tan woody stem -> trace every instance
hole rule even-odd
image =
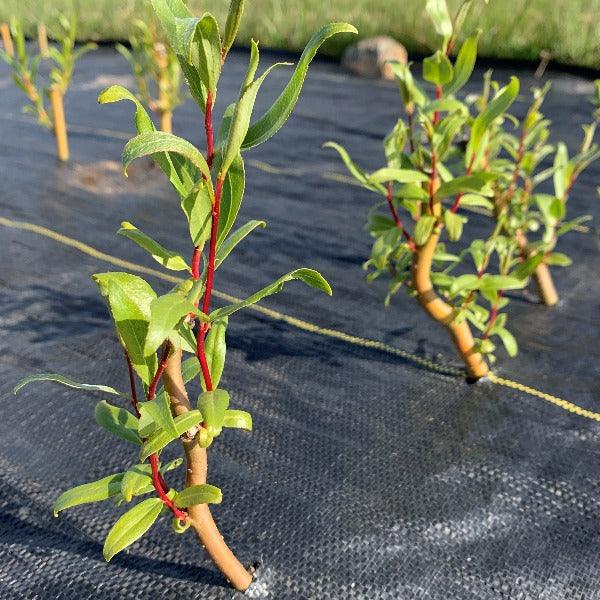
[[[4,50],[8,57],[13,58],[14,56],[14,47],[11,34],[9,25],[6,23],[0,23],[0,34],[2,39]]]
[[[207,504],[191,506],[188,510],[192,525],[202,545],[206,550],[215,565],[236,590],[243,592],[248,588],[252,581],[252,576],[249,572],[235,556],[227,545],[219,531]],[[181,415],[190,410],[190,404],[181,374],[181,350],[175,350],[169,358],[163,376],[164,387],[170,398],[172,409],[175,415]],[[183,442],[187,465],[186,476],[186,487],[207,483],[207,454],[206,449],[200,447],[196,438]]]
[[[40,51],[40,53],[43,58],[47,58],[49,55],[49,50],[47,32],[45,25],[43,23],[39,23],[37,28],[38,38],[38,44]]]
[[[545,305],[551,307],[556,305],[559,301],[559,297],[555,287],[551,273],[548,265],[543,262],[536,267],[533,276],[537,290],[539,300]],[[524,233],[517,231],[517,242],[523,258],[528,258],[527,248],[528,240]]]
[[[57,154],[59,159],[63,162],[69,160],[69,150],[66,123],[64,113],[63,96],[60,90],[57,86],[53,85],[50,90],[50,98],[52,110],[54,130],[56,141]]]
[[[464,319],[457,323],[455,309],[436,294],[431,279],[431,270],[434,252],[438,243],[442,228],[441,224],[436,224],[430,237],[425,244],[416,248],[413,263],[413,284],[417,293],[418,301],[430,317],[442,324],[447,328],[451,335],[458,351],[465,364],[470,377],[478,379],[487,375],[489,371],[488,367],[482,354],[476,351],[473,337],[468,322]],[[439,213],[440,207],[438,202],[434,207],[434,213]]]

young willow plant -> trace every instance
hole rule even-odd
[[[597,123],[593,122],[583,127],[583,138],[578,152],[570,158],[566,143],[550,144],[550,121],[539,111],[550,88],[548,83],[544,88],[533,90],[533,99],[524,119],[520,120],[511,115],[505,122],[519,130],[518,134],[502,129],[502,123],[498,120],[493,126],[498,129],[491,135],[486,150],[486,159],[491,170],[502,175],[494,181],[493,211],[496,219],[501,225],[504,234],[516,243],[522,263],[518,268],[519,276],[524,277],[532,275],[536,284],[540,301],[547,306],[554,306],[559,300],[549,268],[551,266],[569,266],[572,261],[567,255],[554,251],[559,237],[581,226],[591,216],[582,216],[566,221],[567,203],[571,192],[579,176],[588,165],[600,157],[600,151],[593,141]],[[539,192],[538,186],[553,178],[553,193]],[[486,90],[476,104],[485,107]],[[543,161],[553,156],[552,165],[548,168]],[[538,238],[532,241],[532,236],[537,234]]]
[[[388,166],[369,174],[359,168],[340,145],[329,143],[340,155],[352,175],[364,187],[386,198],[371,210],[367,228],[375,240],[369,260],[365,263],[370,281],[384,274],[392,276],[386,305],[402,286],[415,296],[428,314],[448,329],[471,378],[477,379],[488,374],[488,362],[495,362],[496,338],[500,339],[510,357],[518,352],[517,340],[506,327],[506,291],[524,288],[533,273],[545,299],[550,297],[548,264],[566,264],[569,259],[553,250],[559,236],[578,226],[586,217],[564,222],[566,199],[579,173],[598,155],[591,143],[595,126],[587,126],[580,154],[569,160],[565,144],[558,144],[554,166],[533,174],[554,148],[547,144],[549,124],[538,111],[548,88],[534,91],[534,101],[522,124],[507,112],[518,95],[520,84],[514,76],[504,88],[491,81],[491,73],[486,74],[483,91],[479,97],[462,102],[455,96],[470,80],[475,64],[480,30],[464,40],[454,61],[449,58],[473,0],[464,1],[453,19],[444,0],[429,0],[425,6],[440,40],[440,49],[423,61],[423,79],[433,87],[433,98],[414,79],[409,65],[393,64],[407,120],[399,120],[383,143]],[[463,240],[463,230],[468,221],[461,208],[494,216],[494,225],[486,239]],[[554,175],[555,195],[533,194],[534,187]],[[527,233],[544,228],[543,240],[528,242]],[[442,236],[451,244],[462,243],[452,253]],[[522,128],[517,138],[508,126]],[[401,219],[400,208],[408,212],[409,219]],[[412,230],[404,224],[414,220]]]
[[[47,54],[44,49],[38,54],[31,54],[28,50],[21,21],[16,18],[11,18],[9,39],[14,39],[14,52],[8,52],[6,44],[0,55],[12,70],[14,83],[27,97],[30,103],[23,110],[34,115],[42,126],[54,131],[58,158],[62,161],[67,161],[69,157],[69,149],[63,99],[68,89],[77,60],[84,54],[96,48],[96,44],[90,43],[75,49],[76,31],[76,20],[74,16],[68,18],[60,14],[54,35],[59,45],[48,47]],[[39,70],[41,62],[47,56],[52,62],[48,84],[39,81]],[[50,106],[46,106],[46,98],[49,98]]]
[[[172,49],[164,40],[154,19],[148,19],[148,24],[141,20],[135,20],[133,32],[129,38],[129,48],[121,44],[117,44],[116,48],[130,63],[135,78],[138,97],[143,104],[159,115],[161,131],[172,133],[172,115],[175,108],[182,103],[181,92],[181,70],[177,57]]]
[[[135,104],[135,123],[139,134],[127,143],[122,156],[125,169],[137,158],[150,155],[167,176],[176,192],[189,227],[191,261],[176,251],[164,247],[127,221],[118,232],[146,250],[163,268],[187,273],[187,278],[167,293],[159,296],[143,278],[124,272],[101,273],[94,276],[111,314],[125,355],[131,388],[128,394],[109,386],[80,384],[59,375],[36,375],[21,382],[16,389],[31,381],[44,379],[129,400],[131,411],[103,400],[96,405],[95,416],[101,427],[139,447],[139,454],[127,470],[64,492],[53,507],[56,513],[72,506],[114,498],[117,506],[147,494],[153,494],[126,511],[107,534],[103,556],[108,560],[142,536],[161,515],[171,516],[174,530],[181,533],[192,527],[211,558],[234,588],[245,591],[253,577],[227,546],[212,517],[207,503],[221,502],[221,490],[207,483],[207,449],[226,428],[252,429],[252,417],[246,411],[230,408],[230,393],[219,386],[225,363],[228,320],[238,311],[280,291],[286,282],[297,279],[330,295],[330,286],[318,272],[307,268],[295,269],[238,303],[213,309],[212,294],[217,270],[246,236],[266,223],[253,220],[233,230],[244,193],[245,177],[243,153],[271,138],[287,120],[297,102],[308,67],[321,44],[334,34],[356,31],[352,26],[338,22],[325,27],[310,40],[287,86],[263,116],[251,123],[255,100],[262,84],[276,64],[256,76],[260,57],[256,41],[251,43],[250,62],[236,102],[226,109],[217,134],[213,137],[213,111],[225,57],[235,38],[244,2],[233,0],[223,35],[213,15],[206,13],[200,18],[193,17],[181,0],[151,0],[168,42],[178,58],[193,97],[204,114],[206,156],[188,140],[157,130],[140,101],[121,85],[108,88],[98,97],[101,104],[127,100]],[[184,487],[180,492],[167,482],[168,472],[181,462],[163,463],[161,453],[167,445],[180,439],[187,463]],[[185,387],[196,382],[198,391],[192,401]],[[144,396],[139,397],[135,379],[140,379]],[[185,351],[193,356],[182,362]]]

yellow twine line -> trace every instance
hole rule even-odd
[[[379,351],[402,358],[441,374],[457,377],[465,376],[464,369],[440,364],[379,341],[364,338],[333,329],[323,327],[260,305],[250,305],[249,309],[273,319],[282,321],[298,329],[330,338],[337,339],[349,344]],[[0,225],[11,228],[29,231],[48,238],[67,246],[72,247],[92,257],[116,266],[147,274],[172,283],[180,283],[183,279],[100,251],[78,240],[37,224],[0,217]],[[490,372],[487,377],[491,383],[519,391],[543,400],[572,413],[600,423],[600,414],[583,408],[563,399],[509,379],[500,377]],[[214,296],[231,303],[239,303],[242,299],[224,292],[213,290]]]

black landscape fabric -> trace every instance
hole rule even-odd
[[[258,576],[247,596],[268,599],[600,599],[600,425],[541,400],[485,381],[472,385],[386,353],[311,333],[247,310],[231,319],[223,387],[231,392],[233,405],[253,413],[254,433],[226,432],[210,449],[209,481],[223,489],[224,500],[213,512],[224,536],[244,563],[259,563]],[[35,372],[59,372],[82,381],[126,387],[126,372],[105,306],[90,278],[91,273],[121,269],[43,236],[1,225],[0,287],[0,599],[220,599],[237,597],[202,552],[193,533],[176,537],[165,518],[126,552],[105,564],[101,551],[104,537],[119,513],[108,503],[71,509],[55,520],[50,507],[61,490],[123,470],[135,460],[135,450],[95,426],[93,396],[51,384],[30,385],[15,397],[11,389],[18,379]],[[247,155],[247,189],[242,218],[266,219],[268,227],[253,234],[217,274],[216,288],[243,298],[297,266],[320,269],[334,287],[333,299],[293,282],[265,305],[318,325],[377,340],[441,363],[459,366],[445,332],[423,314],[412,299],[400,293],[388,310],[383,309],[385,282],[366,284],[361,266],[371,245],[362,225],[375,198],[365,190],[335,180],[343,170],[335,153],[320,146],[329,139],[341,142],[367,170],[382,166],[381,141],[401,111],[396,85],[352,78],[331,62],[314,62],[295,114],[275,138]],[[133,109],[129,103],[100,107],[95,101],[100,89],[115,82],[132,86],[126,62],[106,47],[82,59],[66,104],[73,162],[57,165],[52,137],[19,111],[24,98],[12,87],[6,67],[0,68],[0,216],[48,227],[113,255],[159,269],[139,248],[114,233],[126,219],[167,245],[188,251],[188,241],[177,200],[160,172],[140,161],[125,181],[118,161],[124,144],[133,131]],[[600,165],[596,164],[579,180],[570,204],[571,215],[594,214],[590,233],[564,237],[560,249],[574,258],[575,266],[554,272],[562,303],[552,311],[536,305],[532,295],[515,295],[509,321],[522,350],[514,361],[500,353],[496,373],[560,396],[590,410],[599,410],[600,353],[599,200]],[[589,122],[591,81],[578,76],[548,73],[555,82],[544,109],[555,125],[554,135],[577,148],[582,123]],[[222,80],[218,99],[221,110],[236,96],[248,56],[234,51]],[[190,100],[174,113],[174,132],[202,145],[202,118]],[[289,75],[278,69],[264,84],[257,115],[271,103]],[[484,216],[470,216],[477,233],[488,231]],[[523,93],[535,84],[530,72],[522,72]],[[164,293],[169,284],[148,276],[155,289]],[[496,79],[506,82],[511,71],[497,68]]]

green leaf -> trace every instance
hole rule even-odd
[[[204,112],[206,108],[206,101],[207,89],[196,66],[192,65],[190,61],[190,31],[194,33],[194,27],[197,22],[182,0],[151,0],[153,8],[168,41],[176,55],[182,71],[189,86],[191,94]]]
[[[518,353],[518,345],[516,340],[512,334],[506,329],[501,327],[494,329],[494,334],[499,336],[507,352],[510,357],[515,357]]]
[[[13,389],[13,393],[16,394],[25,386],[33,382],[42,381],[50,381],[62,384],[67,387],[89,391],[95,391],[107,393],[124,397],[128,397],[128,395],[121,392],[110,386],[80,383],[59,374],[39,374],[31,375],[19,381]]]
[[[557,198],[562,198],[564,195],[568,186],[568,179],[567,174],[569,161],[567,145],[563,142],[558,142],[557,147],[553,168],[554,166],[554,173],[553,177],[555,194]]]
[[[147,532],[154,523],[160,514],[163,508],[163,501],[159,498],[150,498],[143,501],[129,510],[120,517],[110,530],[104,544],[103,551],[103,555],[106,561],[110,561],[116,554],[130,545]]]
[[[379,191],[385,195],[385,188],[380,185],[374,185],[371,181],[369,176],[359,167],[354,163],[345,149],[335,142],[328,142],[323,145],[324,148],[331,148],[337,151],[350,174],[362,185],[374,191]]]
[[[182,199],[181,206],[188,220],[190,236],[194,246],[199,247],[210,238],[212,218],[212,203],[207,184],[203,180],[198,183],[198,188],[193,190],[188,196]]]
[[[217,244],[218,249],[232,228],[236,220],[243,198],[245,186],[245,174],[244,163],[239,153],[228,169],[223,185],[219,218]]]
[[[245,0],[231,0],[228,14],[226,22],[224,38],[222,44],[222,54],[224,58],[235,41],[244,8]]]
[[[444,95],[450,95],[456,94],[469,80],[473,72],[476,60],[478,41],[482,30],[478,30],[475,34],[467,38],[464,42],[458,54],[454,67],[452,80],[444,86]]]
[[[202,422],[203,417],[200,411],[196,410],[191,410],[184,414],[174,418],[177,434],[174,438],[168,432],[160,431],[152,435],[144,444],[140,453],[140,460],[144,460],[152,454],[158,452],[172,441],[186,433],[189,430],[195,427]]]
[[[419,219],[416,224],[414,230],[414,238],[415,242],[418,246],[422,246],[427,242],[430,237],[437,219],[433,216],[427,215],[422,215]]]
[[[153,354],[168,337],[173,334],[176,327],[189,313],[195,313],[197,310],[194,304],[185,296],[176,292],[159,297],[152,302],[150,308],[151,312],[150,321],[144,347],[144,352],[146,356]]]
[[[492,202],[488,199],[478,194],[467,193],[462,196],[460,203],[460,207],[481,207],[485,208],[492,211],[494,207]]]
[[[197,170],[191,162],[179,155],[167,152],[160,152],[152,155],[153,159],[168,177],[171,183],[181,197],[186,197],[190,192],[195,182],[198,178]],[[99,97],[99,103],[106,103],[129,100],[136,105],[135,121],[138,134],[155,132],[155,127],[150,117],[138,99],[130,92],[121,86],[112,86],[102,92]]]
[[[217,388],[221,379],[222,373],[224,368],[226,352],[226,331],[228,323],[228,317],[224,317],[213,322],[205,341],[205,353],[211,377],[212,388]],[[201,381],[203,389],[206,391],[206,383],[202,377]]]
[[[211,92],[213,102],[216,96],[216,90],[221,68],[221,43],[218,24],[214,16],[206,12],[200,19],[190,18],[177,21],[178,34],[181,39],[181,47],[186,50],[186,57],[188,64],[192,65],[200,76],[200,80],[206,89]]]
[[[491,173],[481,173],[458,177],[446,182],[443,182],[436,193],[436,197],[443,198],[453,196],[459,193],[477,193],[481,195],[485,195],[492,196],[494,191],[488,188],[488,184],[497,178],[497,174]]]
[[[382,168],[372,173],[368,178],[369,183],[383,183],[393,181],[400,183],[420,183],[429,181],[429,176],[419,171],[407,169],[386,168]]]
[[[124,87],[119,85],[113,85],[103,90],[98,97],[98,102],[101,104],[112,103],[124,100],[128,100],[134,103],[136,108],[135,118],[136,128],[139,133],[147,133],[155,131],[154,123],[141,103],[136,96]]]
[[[201,393],[198,399],[198,407],[202,414],[203,418],[203,424],[211,437],[216,437],[221,433],[227,409],[229,405],[230,397],[227,391],[219,389],[212,391],[208,391]]]
[[[223,427],[229,428],[242,429],[249,431],[252,431],[253,424],[251,414],[245,411],[228,409],[225,413],[225,416],[223,422]]]
[[[513,273],[514,276],[520,279],[527,279],[535,270],[542,261],[543,261],[544,257],[543,253],[540,252],[528,258],[517,266]]]
[[[151,401],[140,403],[139,406],[140,413],[147,419],[151,420],[162,430],[169,434],[173,439],[179,436],[170,408],[170,402],[166,394]]]
[[[423,78],[427,81],[440,86],[448,83],[453,79],[453,68],[451,63],[447,56],[442,52],[438,50],[433,56],[425,58],[423,61]]]
[[[53,510],[54,516],[58,516],[61,511],[78,505],[103,501],[117,494],[121,488],[121,481],[124,475],[123,473],[118,473],[93,482],[88,483],[75,487],[64,492],[58,497],[53,506]]]
[[[150,319],[150,306],[157,296],[148,283],[141,278],[137,276],[121,272],[110,272],[94,275],[93,278],[107,302],[119,336],[123,345],[127,350],[133,366],[144,383],[150,385],[151,380],[155,373],[158,366],[156,356],[148,356],[143,352]]]
[[[97,423],[109,432],[125,440],[139,445],[142,443],[137,431],[138,425],[136,417],[131,413],[125,409],[114,406],[103,400],[98,403],[95,408],[95,418]]]
[[[224,146],[222,159],[220,167],[219,176],[224,176],[240,151],[249,128],[252,113],[258,92],[264,80],[273,69],[287,63],[276,63],[264,71],[261,76],[254,80],[254,76],[258,66],[259,57],[258,44],[252,39],[251,44],[251,55],[248,70],[232,117],[227,140]]]
[[[123,476],[120,485],[120,491],[125,501],[130,502],[137,495],[152,485],[151,472],[151,466],[147,464],[138,464],[128,469]]]
[[[482,288],[484,287],[489,290],[494,290],[496,291],[503,290],[522,289],[527,284],[526,280],[520,279],[518,277],[486,274],[482,278]]]
[[[545,257],[544,261],[547,265],[556,266],[564,266],[562,267],[570,266],[573,260],[566,255],[562,253],[557,252],[553,252]]]
[[[236,246],[247,236],[254,230],[259,227],[262,228],[266,227],[266,221],[251,220],[238,229],[221,244],[216,253],[215,260],[215,269],[217,269]]]
[[[323,28],[310,39],[304,50],[296,68],[288,84],[278,98],[262,117],[249,128],[242,145],[242,149],[248,149],[263,143],[275,134],[287,120],[292,112],[300,95],[309,65],[321,45],[331,36],[342,33],[358,34],[357,30],[353,26],[346,23],[331,23]]]
[[[178,253],[167,249],[141,231],[129,222],[124,221],[117,233],[133,241],[150,254],[159,263],[164,267],[168,269],[177,271],[186,270],[190,268],[184,258]]]
[[[481,143],[488,129],[496,119],[506,112],[516,99],[519,91],[519,80],[515,77],[511,77],[510,83],[499,91],[496,96],[488,105],[476,118],[473,124],[470,138],[466,154],[466,163],[470,164],[473,154],[478,155],[481,149]]]
[[[453,34],[453,27],[446,0],[427,0],[425,7],[425,9],[433,23],[435,29],[437,33],[447,40]]]
[[[188,141],[172,134],[156,131],[139,134],[127,142],[123,151],[122,160],[126,174],[128,166],[136,159],[141,157],[163,152],[167,152],[179,155],[186,159],[192,164],[210,181],[210,170],[202,153]],[[212,197],[212,188],[209,189]]]
[[[446,228],[448,232],[449,239],[452,241],[457,241],[461,238],[463,230],[463,226],[467,219],[460,215],[456,214],[449,210],[445,210],[444,213],[444,223]]]
[[[210,484],[200,484],[187,487],[176,496],[174,501],[176,506],[180,508],[184,508],[197,505],[210,503],[215,504],[221,503],[222,499],[222,493],[220,489]]]
[[[465,290],[472,291],[480,288],[481,283],[481,279],[476,275],[470,274],[466,274],[458,277],[454,279],[450,287],[449,291],[451,295],[455,295]]]
[[[306,268],[302,268],[290,272],[241,302],[223,307],[212,312],[209,320],[214,321],[230,315],[246,307],[258,302],[267,296],[280,292],[286,282],[294,280],[299,280],[332,296],[332,291],[330,286],[320,273],[314,270]]]

